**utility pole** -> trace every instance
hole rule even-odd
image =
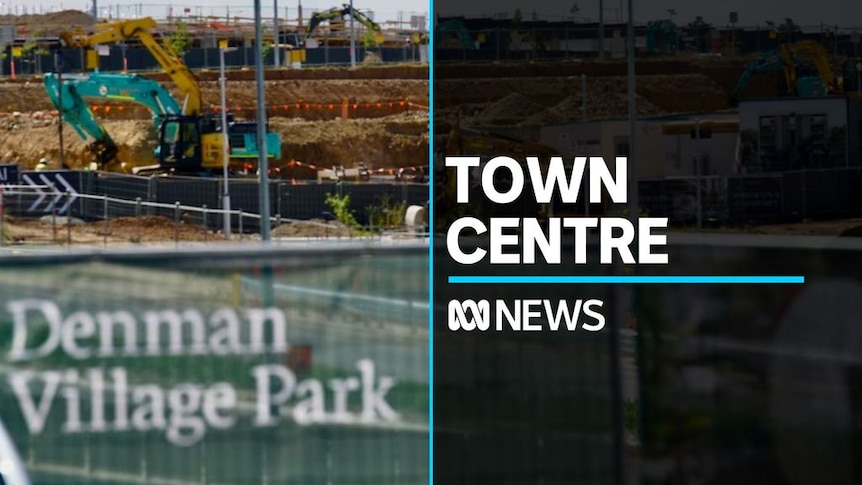
[[[266,121],[265,82],[262,49],[262,36],[261,0],[254,0],[255,31],[255,69],[257,88],[257,103],[256,110],[257,128],[259,180],[260,231],[262,241],[266,242],[270,241],[270,210],[268,164],[266,141]]]
[[[55,67],[57,71],[58,91],[59,116],[58,125],[60,167],[66,170],[63,129],[63,95],[63,81],[62,76],[63,66],[63,58],[61,52],[55,52]]]
[[[278,0],[274,0],[274,8],[273,29],[274,45],[273,47],[274,65],[276,68],[280,66],[280,54],[279,50],[280,46],[279,36],[279,25],[278,4]]]
[[[353,0],[350,0],[350,55],[351,67],[355,67],[356,61],[356,44],[355,40],[354,17],[354,13]]]
[[[222,40],[219,42],[220,64],[220,72],[221,108],[222,134],[223,152],[222,151],[223,173],[223,208],[225,212],[223,222],[223,233],[226,240],[230,240],[231,236],[231,208],[229,190],[229,175],[228,171],[229,159],[229,143],[226,98],[225,53],[236,50],[235,48],[229,48],[227,40]]]
[[[605,52],[604,45],[605,47],[604,36],[604,11],[603,0],[599,0],[599,59],[602,60],[605,58]]]
[[[695,124],[695,130],[694,153],[696,185],[696,194],[697,226],[698,230],[702,230],[702,191],[701,168],[701,163],[699,150],[700,128],[700,119],[696,117]]]

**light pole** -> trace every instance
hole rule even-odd
[[[696,192],[697,227],[699,231],[702,229],[702,194],[701,171],[701,159],[699,151],[700,127],[700,120],[698,117],[695,121],[695,129],[694,152],[695,162]]]
[[[353,0],[350,0],[350,53],[351,67],[355,67],[356,59],[356,55],[355,48],[356,50],[354,23],[354,13]]]
[[[858,90],[862,95],[862,62],[857,62],[856,67],[857,92]]]
[[[274,67],[280,67],[279,36],[279,26],[278,5],[278,1],[274,0],[274,16],[273,21],[274,43],[273,53],[274,57]]]
[[[270,242],[271,231],[268,165],[266,135],[266,117],[265,84],[262,50],[262,35],[261,0],[254,0],[255,35],[255,67],[257,108],[256,110],[258,150],[259,189],[260,218],[261,228],[260,226],[261,241]]]
[[[231,223],[230,206],[229,183],[228,167],[229,161],[229,145],[228,126],[226,106],[226,87],[225,64],[225,53],[234,51],[237,49],[228,47],[226,40],[222,40],[219,47],[220,55],[220,68],[221,114],[223,148],[222,152],[223,162],[224,191],[223,194],[224,226],[223,231],[225,239],[229,240],[231,236]]]

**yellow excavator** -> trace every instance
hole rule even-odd
[[[258,158],[257,141],[255,135],[258,126],[254,122],[229,123],[228,129],[229,146],[224,146],[220,115],[204,114],[201,90],[197,78],[185,64],[168,42],[156,39],[151,32],[157,25],[154,19],[148,17],[139,19],[95,24],[93,33],[67,32],[59,33],[64,46],[84,49],[88,68],[98,70],[99,60],[98,47],[136,39],[148,50],[174,83],[181,94],[182,113],[166,116],[159,129],[158,165],[149,169],[176,173],[204,175],[222,170],[224,150],[228,150],[230,162],[244,165]],[[281,155],[281,141],[278,133],[266,133],[267,158],[279,159]]]
[[[854,72],[857,59],[847,59],[844,63],[844,76],[836,76],[831,65],[829,55],[818,41],[805,40],[789,44],[782,44],[777,48],[769,51],[746,67],[731,97],[731,104],[736,106],[754,74],[783,71],[784,92],[778,94],[803,97],[837,95],[845,94],[845,83],[843,78]],[[812,67],[816,74],[800,75],[800,70],[806,66]],[[854,91],[856,86],[850,85],[848,91]]]

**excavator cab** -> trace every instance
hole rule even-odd
[[[166,118],[160,127],[159,156],[159,163],[163,166],[179,173],[196,173],[221,167],[223,146],[217,120],[211,117],[173,115]]]

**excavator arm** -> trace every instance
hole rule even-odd
[[[311,18],[306,28],[305,37],[310,38],[322,22],[342,19],[349,15],[355,20],[363,25],[370,30],[377,32],[381,30],[381,26],[373,21],[364,14],[347,4],[343,4],[341,8],[335,7],[325,11],[314,14]]]
[[[135,74],[109,74],[93,73],[88,76],[71,76],[63,80],[63,85],[59,86],[58,78],[53,74],[46,74],[43,82],[56,109],[60,110],[59,99],[53,92],[61,88],[64,105],[68,98],[76,106],[86,106],[84,99],[93,98],[132,102],[146,107],[151,111],[155,128],[159,130],[160,126],[169,116],[181,114],[181,107],[172,96],[170,92],[159,83]],[[82,126],[79,119],[70,119],[64,111],[63,118],[81,135]],[[95,133],[92,127],[99,123],[89,114],[85,126],[90,126],[89,133]],[[158,147],[153,155],[158,159]],[[111,160],[100,160],[103,164]],[[103,133],[104,128],[98,125]]]
[[[96,31],[90,35],[80,36],[69,33],[61,33],[60,36],[65,46],[91,49],[99,45],[113,44],[131,39],[138,39],[149,51],[175,84],[184,96],[183,115],[199,115],[202,110],[202,97],[197,78],[188,68],[169,43],[156,41],[150,31],[157,27],[156,21],[149,17],[138,19],[105,23],[96,25]]]
[[[380,25],[373,21],[366,15],[359,10],[353,9],[352,15],[355,20],[359,22],[368,29],[377,32],[379,32],[381,29]],[[343,12],[345,12],[343,16],[351,15],[350,5],[346,4],[344,6],[345,8]]]
[[[78,96],[85,98],[95,98],[131,102],[144,106],[151,111],[154,125],[157,129],[168,116],[182,114],[182,108],[167,89],[159,83],[150,79],[134,74],[109,74],[93,73],[85,77],[63,78],[63,91],[64,95],[74,89]],[[56,84],[56,78],[51,74],[52,79],[51,83]]]
[[[832,93],[840,92],[839,82],[830,65],[828,54],[820,43],[816,41],[805,40],[788,45],[782,47],[785,59],[804,60],[814,66],[827,89],[827,92]],[[793,75],[795,83],[795,71]]]
[[[101,166],[113,161],[116,157],[118,149],[116,144],[104,128],[95,118],[93,112],[73,84],[66,84],[60,85],[56,76],[50,73],[43,76],[43,83],[54,106],[60,112],[62,119],[72,127],[83,141],[94,140],[88,144],[88,149],[95,157],[97,163]],[[62,88],[62,104],[60,100],[60,92]]]
[[[766,53],[760,58],[754,61],[747,66],[740,78],[731,98],[734,104],[738,101],[743,92],[747,89],[752,77],[756,74],[773,72],[775,71],[784,70],[786,80],[788,88],[792,88],[793,85],[792,64],[788,69],[787,60],[783,53],[777,50],[773,50]],[[790,62],[792,63],[792,57]]]

